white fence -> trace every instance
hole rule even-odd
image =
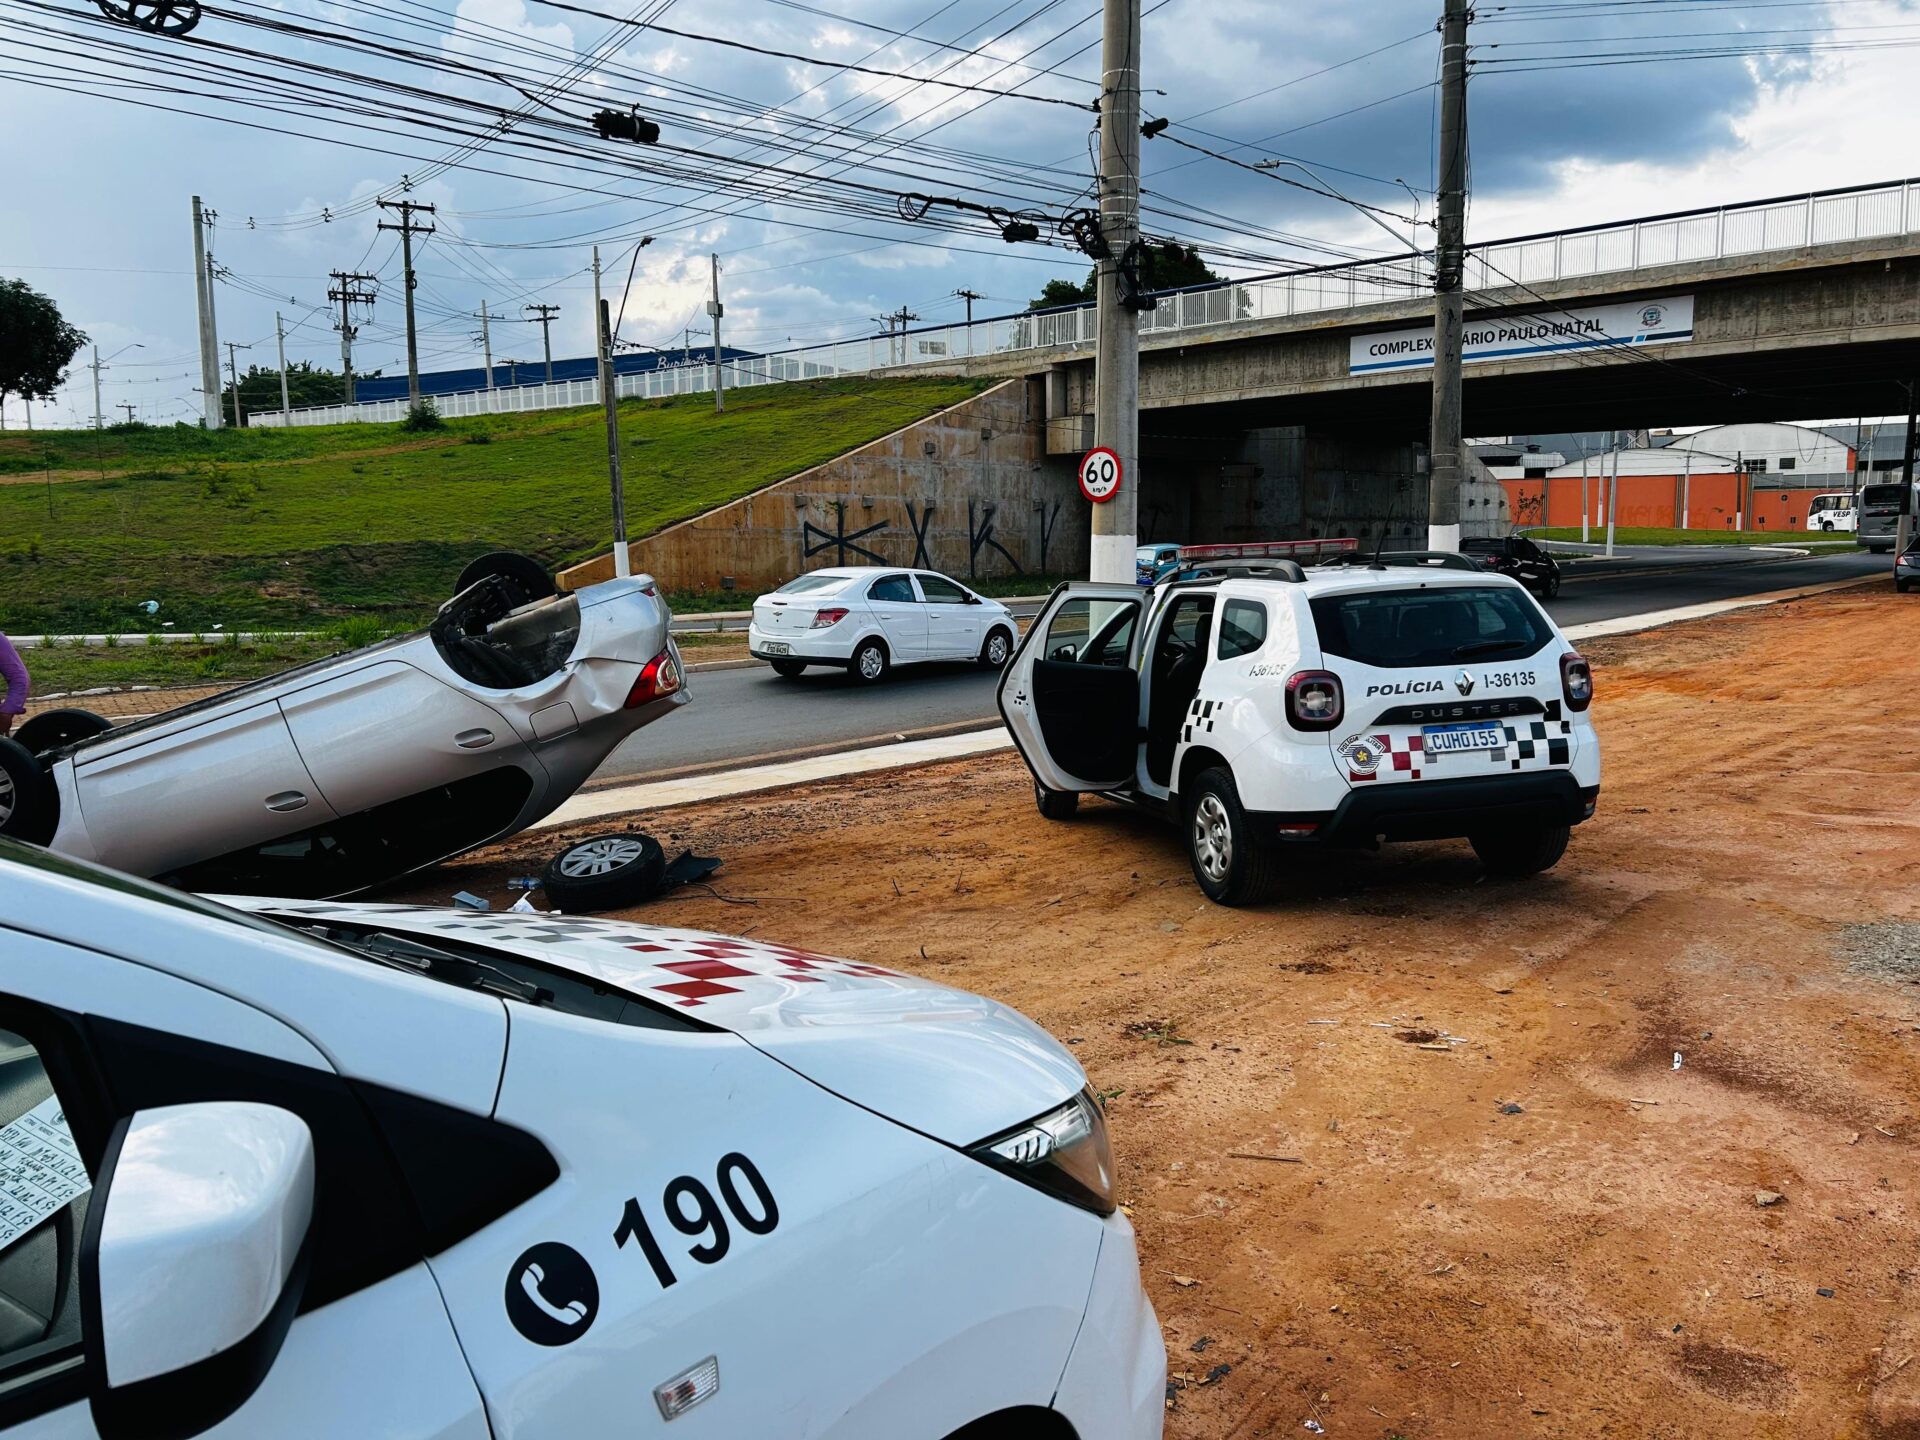
[[[1627,274],[1652,267],[1910,234],[1920,226],[1920,181],[1908,181],[1690,212],[1471,247],[1465,274],[1469,290],[1486,290],[1607,274]],[[732,361],[725,366],[726,388],[886,371],[1024,351],[1091,346],[1095,338],[1095,310],[1089,305],[841,342]],[[1432,285],[1427,257],[1411,255],[1159,294],[1159,307],[1140,316],[1144,334],[1355,308],[1424,294]],[[432,397],[440,413],[449,417],[600,404],[598,381],[576,381],[463,392]],[[617,376],[617,395],[652,398],[711,391],[713,365],[697,363]],[[293,410],[289,421],[296,426],[404,419],[408,402],[397,400]],[[277,411],[248,417],[251,425],[287,424]]]

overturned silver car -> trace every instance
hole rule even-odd
[[[690,700],[667,609],[650,577],[619,578],[561,596],[540,573],[530,584],[524,567],[467,581],[426,630],[316,662],[143,720],[119,725],[71,710],[34,718],[0,746],[0,832],[191,890],[329,897],[361,891],[523,829],[565,802],[627,736]]]

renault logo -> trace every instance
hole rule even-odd
[[[1474,688],[1474,679],[1467,671],[1463,670],[1455,677],[1454,683],[1461,696],[1469,695]]]

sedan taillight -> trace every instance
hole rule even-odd
[[[849,613],[848,607],[830,607],[817,610],[810,628],[829,628],[845,618]]]
[[[1560,656],[1560,666],[1564,701],[1568,709],[1578,712],[1588,709],[1593,696],[1593,683],[1590,665],[1578,653],[1568,652]]]
[[[1339,678],[1330,672],[1317,670],[1295,672],[1286,682],[1285,706],[1288,719],[1296,729],[1307,731],[1326,731],[1340,724],[1344,711],[1343,692]]]
[[[678,692],[684,683],[680,668],[670,647],[645,664],[631,689],[625,703],[625,708],[635,708]]]

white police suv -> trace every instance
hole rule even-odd
[[[1284,873],[1288,850],[1464,836],[1492,873],[1528,876],[1553,866],[1566,848],[1570,828],[1595,813],[1601,753],[1589,715],[1591,670],[1522,586],[1455,555],[1407,554],[1386,563],[1338,563],[1306,570],[1288,560],[1213,566],[1199,578],[1173,578],[1148,592],[1126,585],[1075,583],[1057,588],[1009,665],[999,689],[1000,712],[1035,779],[1038,808],[1050,819],[1068,818],[1084,791],[1162,811],[1183,824],[1198,884],[1216,902],[1252,903],[1268,896]]]
[[[472,1440],[661,1435],[733,1440],[1152,1440],[1160,1435],[1166,1359],[1114,1184],[1102,1113],[1069,1053],[1005,1006],[882,969],[752,940],[558,917],[253,899],[243,913],[0,838],[0,1435],[170,1440],[197,1435]]]

